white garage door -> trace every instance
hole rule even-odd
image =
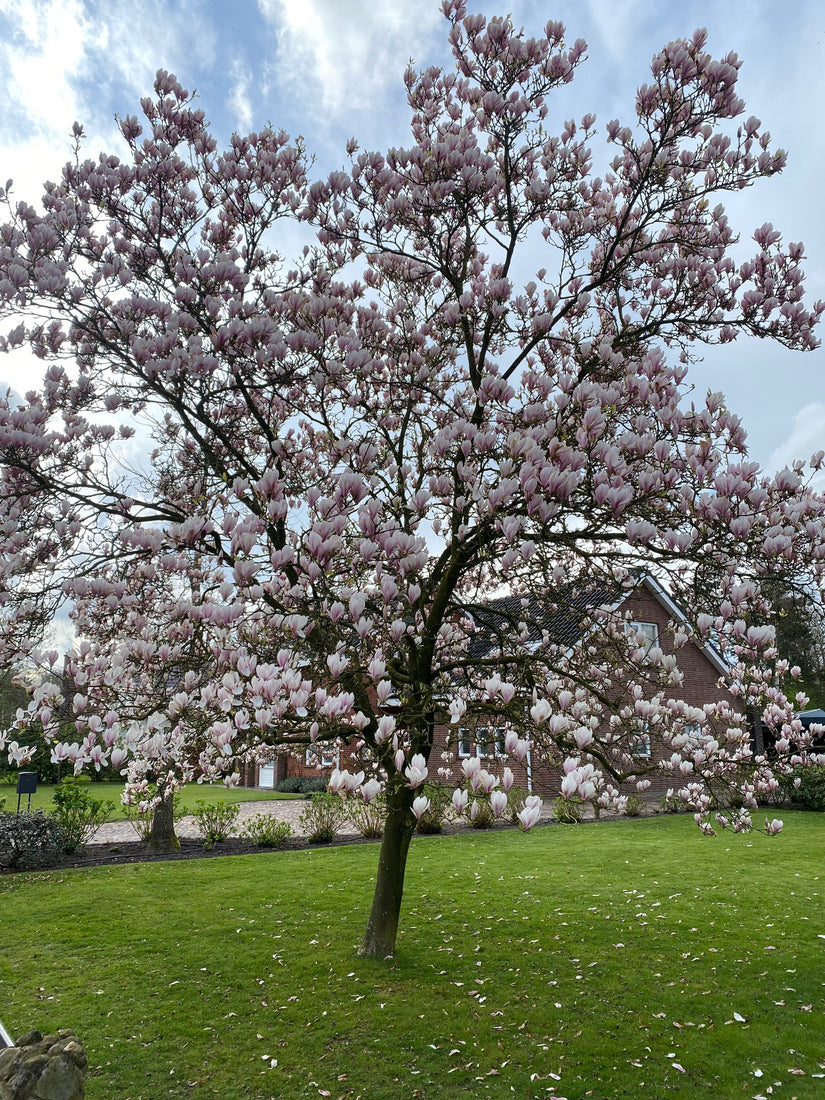
[[[270,789],[274,788],[275,783],[274,772],[274,762],[273,764],[261,765],[259,769],[259,775],[258,786],[262,788],[266,788]]]

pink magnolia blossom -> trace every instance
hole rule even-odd
[[[360,788],[359,792],[364,802],[369,803],[374,800],[381,791],[382,785],[379,780],[372,778],[364,783]]]
[[[523,831],[527,832],[537,824],[540,819],[542,806],[542,801],[535,796],[530,796],[526,801],[524,808],[517,814],[517,818]]]
[[[409,785],[414,789],[425,782],[428,774],[428,770],[425,758],[422,754],[415,754],[410,764],[405,770]]]
[[[452,799],[452,803],[456,813],[461,814],[465,812],[469,799],[469,795],[467,791],[461,788],[458,788],[453,791]]]
[[[496,818],[500,817],[506,810],[508,803],[507,795],[504,791],[494,790],[490,795],[490,804]]]
[[[467,707],[466,703],[460,699],[456,699],[451,702],[449,708],[451,724],[455,724],[459,722],[466,711]]]
[[[418,796],[413,800],[412,811],[417,821],[430,808],[430,801],[428,797],[424,796]]]

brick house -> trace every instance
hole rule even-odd
[[[710,647],[689,642],[676,652],[667,628],[669,622],[685,620],[681,611],[655,579],[644,575],[633,592],[618,598],[605,590],[584,592],[575,596],[564,612],[537,620],[531,627],[537,638],[549,632],[555,642],[571,646],[581,644],[581,633],[575,613],[600,607],[618,617],[629,614],[634,630],[666,654],[676,654],[683,681],[673,693],[695,708],[724,699],[736,705],[724,684],[728,672],[720,655]],[[464,728],[438,723],[429,767],[431,776],[442,775],[459,783],[463,777],[462,764],[466,757],[481,757],[484,768],[496,774],[506,765],[514,772],[516,785],[543,795],[557,795],[561,778],[560,768],[548,766],[533,749],[523,763],[507,758],[504,748],[505,729],[479,723]],[[293,776],[319,777],[329,775],[335,766],[353,768],[348,750],[319,745],[308,750],[302,757],[280,752],[269,765],[246,765],[242,781],[246,786],[273,787],[282,779]],[[492,648],[490,638],[497,635],[495,645],[504,649],[507,624],[512,628],[513,616],[506,613],[508,604],[517,599],[513,597],[491,603],[474,613],[479,623],[479,638],[470,645],[471,656]],[[672,775],[651,772],[648,795],[664,794],[667,789],[677,785]],[[638,754],[645,764],[651,763],[649,739],[640,731]],[[627,794],[636,786],[629,784]]]
[[[633,629],[651,645],[657,645],[666,655],[674,654],[684,681],[673,694],[694,708],[724,700],[738,710],[740,706],[724,685],[729,672],[720,655],[712,647],[698,645],[691,641],[677,651],[667,628],[670,622],[684,621],[684,615],[662,587],[646,574],[631,594],[616,598],[606,591],[582,592],[563,613],[550,617],[549,628],[554,639],[572,646],[582,643],[581,633],[575,617],[576,603],[583,609],[603,608],[617,618],[629,613]],[[462,763],[466,757],[479,756],[487,770],[497,774],[506,764],[514,774],[517,785],[545,796],[557,796],[562,775],[561,768],[551,766],[533,749],[523,763],[507,758],[504,749],[505,729],[481,726],[459,729],[442,724],[436,727],[430,770],[445,766],[439,758],[449,744],[451,758],[446,765],[457,784],[463,776]],[[655,771],[646,776],[650,782],[648,796],[661,795],[680,784],[673,775]],[[637,753],[644,765],[655,762],[649,738],[640,729]],[[636,790],[634,782],[626,785],[625,794]]]

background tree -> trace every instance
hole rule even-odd
[[[25,520],[33,534],[33,572],[9,560],[6,587],[10,616],[57,577],[76,600],[79,648],[71,663],[77,740],[57,749],[78,766],[128,757],[137,789],[148,767],[179,779],[233,773],[239,760],[272,743],[293,750],[332,739],[367,752],[384,779],[388,816],[363,952],[380,957],[393,952],[418,789],[428,775],[436,722],[481,717],[507,727],[509,752],[542,751],[565,766],[565,796],[611,801],[621,782],[651,769],[632,752],[642,719],[674,775],[696,777],[690,792],[701,816],[710,806],[709,782],[743,778],[749,806],[771,777],[751,752],[745,718],[732,703],[693,709],[678,698],[678,662],[644,646],[598,603],[577,611],[587,644],[571,648],[534,629],[534,608],[560,613],[583,587],[630,592],[641,568],[654,572],[686,610],[689,622],[672,624],[676,646],[713,638],[733,664],[734,689],[746,707],[759,706],[790,752],[804,748],[783,692],[770,629],[750,617],[763,608],[759,581],[805,567],[823,582],[823,500],[807,487],[804,463],[771,479],[747,460],[744,430],[718,393],[690,404],[687,373],[694,346],[754,335],[806,350],[823,307],[804,308],[801,243],[785,247],[770,224],[756,230],[754,258],[737,264],[728,253],[736,238],[717,199],[783,167],[756,118],[726,129],[744,107],[735,93],[737,58],[711,59],[702,35],[664,47],[637,97],[634,128],[609,120],[605,132],[616,153],[603,175],[592,170],[593,115],[552,132],[547,100],[585,58],[584,42],[566,45],[558,22],[538,39],[445,2],[457,71],[406,72],[413,144],[381,155],[351,148],[348,168],[310,185],[302,148],[271,128],[239,136],[220,154],[200,112],[174,77],[159,72],[153,99],[119,123],[127,152],[69,164],[43,195],[43,211],[10,200],[0,236],[0,313],[12,322],[3,346],[27,345],[50,363],[41,390],[0,420],[4,515],[12,532]],[[504,589],[521,598],[496,640],[477,651],[479,613]],[[317,230],[318,244],[287,265],[275,250],[280,221],[297,218]],[[57,740],[52,698],[36,697],[29,718]],[[134,431],[153,448],[136,458]]]
[[[767,586],[767,593],[773,614],[772,619],[775,625],[777,651],[791,665],[799,668],[800,674],[794,685],[808,697],[807,707],[825,709],[825,612],[821,601],[805,587],[796,588],[776,582]]]

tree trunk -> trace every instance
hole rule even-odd
[[[407,857],[416,822],[411,810],[414,792],[404,786],[394,791],[387,791],[387,815],[381,847],[374,896],[371,911],[359,953],[362,957],[375,958],[385,958],[394,955],[402,899]]]
[[[148,851],[153,852],[166,852],[179,850],[180,844],[175,831],[174,810],[174,792],[170,790],[167,794],[161,793],[161,799],[156,806],[153,814],[151,831],[148,843]]]

